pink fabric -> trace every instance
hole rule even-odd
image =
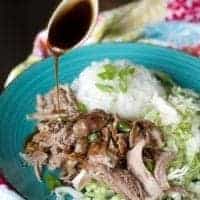
[[[46,30],[44,30],[40,32],[36,37],[35,42],[34,40],[33,53],[34,55],[42,58],[46,58],[50,55],[50,51],[48,49],[47,42],[47,38],[48,34]]]
[[[187,53],[197,57],[200,57],[200,44],[195,46],[190,47],[192,46],[188,47],[184,47],[182,50]]]
[[[5,180],[1,177],[0,180],[0,185],[2,185],[6,184]]]
[[[200,0],[170,0],[168,6],[168,15],[167,20],[182,20],[190,22],[200,22]]]
[[[6,181],[2,175],[0,175],[0,185],[6,185],[7,184]]]

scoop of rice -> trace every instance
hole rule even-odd
[[[85,104],[89,110],[97,109],[102,109],[113,114],[117,114],[121,117],[131,119],[136,117],[140,117],[143,112],[150,106],[152,106],[152,99],[154,95],[163,97],[165,96],[165,92],[162,86],[152,74],[149,70],[145,69],[141,66],[136,65],[127,61],[123,60],[112,62],[109,60],[105,60],[101,62],[94,62],[81,73],[78,79],[73,82],[72,87],[79,101]],[[107,92],[103,91],[96,87],[96,83],[102,83],[102,79],[97,75],[102,71],[104,66],[108,64],[112,64],[119,68],[124,68],[128,66],[135,68],[135,73],[134,73],[128,77],[128,87],[127,92],[124,93],[119,91]],[[104,83],[111,85],[115,88],[119,87],[118,86],[118,82],[115,78],[115,80],[103,80],[103,84]]]

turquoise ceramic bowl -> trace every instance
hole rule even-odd
[[[38,93],[43,94],[54,87],[53,64],[53,59],[50,58],[32,66],[30,69],[25,72],[4,91],[0,98],[0,113],[1,117],[0,124],[0,167],[8,181],[14,186],[19,193],[29,200],[40,200],[53,199],[46,188],[44,183],[38,182],[31,167],[24,166],[22,160],[20,159],[19,152],[22,152],[26,140],[34,130],[35,125],[34,122],[26,120],[26,115],[35,111],[36,98],[35,98]],[[133,62],[146,66],[146,67],[164,71],[171,75],[177,83],[184,87],[190,88],[200,92],[200,59],[189,56],[170,49],[162,48],[149,45],[139,44],[125,44],[105,44],[86,47],[74,50],[62,57],[60,67],[60,79],[62,84],[71,83],[79,74],[83,69],[93,61],[99,61],[105,58],[114,59],[127,59]]]

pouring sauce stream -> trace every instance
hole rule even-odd
[[[90,0],[82,0],[78,2],[77,2],[72,6],[70,6],[70,8],[63,9],[58,16],[56,16],[51,25],[49,31],[48,36],[48,40],[49,48],[54,56],[55,61],[54,62],[54,69],[56,85],[57,93],[57,110],[58,114],[61,110],[60,111],[59,78],[59,58],[65,51],[69,50],[81,42],[88,32],[92,23],[93,15],[94,15],[93,11],[93,7]]]

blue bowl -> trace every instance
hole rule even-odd
[[[6,89],[0,97],[0,112],[1,116],[0,125],[0,168],[7,179],[16,189],[24,197],[29,200],[37,200],[54,199],[47,189],[44,183],[37,181],[32,168],[24,165],[22,160],[19,155],[23,150],[26,140],[34,130],[36,125],[34,122],[26,120],[26,115],[35,112],[36,98],[37,93],[44,94],[55,86],[55,82],[53,72],[53,59],[50,58],[34,65],[26,71]],[[200,93],[200,59],[169,49],[141,44],[116,43],[114,44],[104,44],[85,47],[74,50],[62,56],[60,63],[60,79],[62,84],[70,83],[78,76],[81,71],[93,61],[99,61],[106,58],[113,60],[118,59],[127,59],[133,62],[144,65],[148,68],[160,70],[167,73],[179,84],[184,87],[193,89]]]

